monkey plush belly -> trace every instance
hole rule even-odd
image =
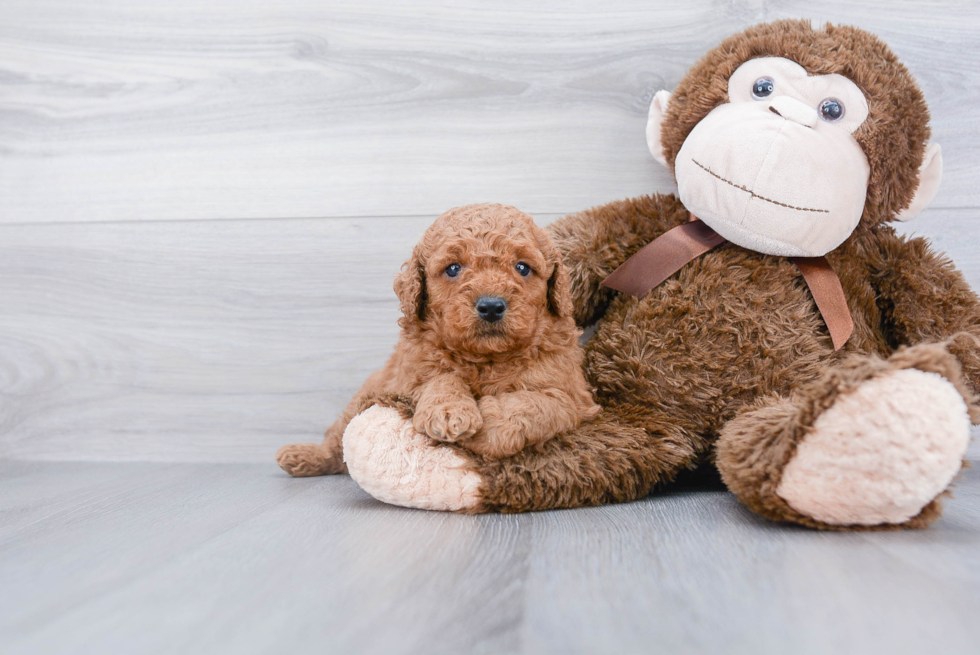
[[[818,376],[828,363],[837,359],[829,334],[798,269],[788,259],[762,255],[728,244],[694,261],[642,299],[618,293],[586,348],[586,373],[601,405],[610,409],[629,408],[670,416],[682,422],[684,428],[708,437],[713,434],[743,406],[770,392],[783,393]]]

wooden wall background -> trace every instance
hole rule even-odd
[[[364,378],[384,360],[397,336],[391,278],[427,223],[450,206],[484,200],[514,204],[543,221],[621,197],[674,189],[671,180],[650,158],[643,143],[646,110],[654,91],[673,87],[693,61],[726,35],[757,22],[792,16],[856,24],[883,36],[917,76],[933,109],[934,138],[944,146],[945,182],[933,208],[906,228],[932,237],[980,288],[980,2],[784,0],[437,3],[210,0],[0,0],[0,458],[268,462],[279,444],[316,439]]]

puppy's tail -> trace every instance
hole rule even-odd
[[[323,444],[301,443],[284,446],[277,452],[276,457],[277,462],[282,469],[294,477],[309,477],[342,473],[346,473],[346,467],[341,458],[328,451]]]

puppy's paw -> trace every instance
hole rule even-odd
[[[475,400],[469,399],[460,401],[430,405],[425,405],[418,407],[413,418],[413,424],[416,430],[423,433],[431,438],[442,441],[453,442],[471,437],[479,431],[483,424],[483,420]]]
[[[483,421],[482,429],[473,437],[459,442],[460,445],[477,454],[490,459],[501,459],[517,453],[527,445],[526,432],[525,427],[506,416],[498,399],[492,396],[485,396],[479,400],[479,407]]]
[[[290,475],[294,477],[307,477],[340,473],[345,472],[345,464],[337,457],[329,457],[321,446],[317,444],[293,444],[282,447],[276,454],[276,459],[280,467]]]
[[[518,429],[511,428],[493,429],[489,430],[485,428],[472,438],[460,441],[459,445],[475,453],[488,459],[503,459],[519,452],[526,446],[526,440]]]

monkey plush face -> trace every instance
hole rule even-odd
[[[727,239],[757,251],[786,256],[819,256],[837,247],[857,226],[863,211],[869,174],[867,158],[852,134],[867,117],[868,107],[862,92],[849,80],[841,75],[809,76],[802,67],[782,57],[753,59],[741,65],[728,80],[729,102],[713,109],[689,134],[676,158],[675,171],[680,197],[687,208]]]
[[[926,149],[928,115],[919,90],[907,71],[876,37],[855,28],[812,29],[805,21],[785,21],[755,27],[731,38],[710,53],[681,81],[676,97],[661,91],[654,98],[647,130],[648,143],[655,158],[674,169],[680,199],[690,211],[729,241],[756,251],[783,256],[821,256],[836,248],[861,224],[909,217],[928,204],[937,190],[942,168],[938,146]]]

